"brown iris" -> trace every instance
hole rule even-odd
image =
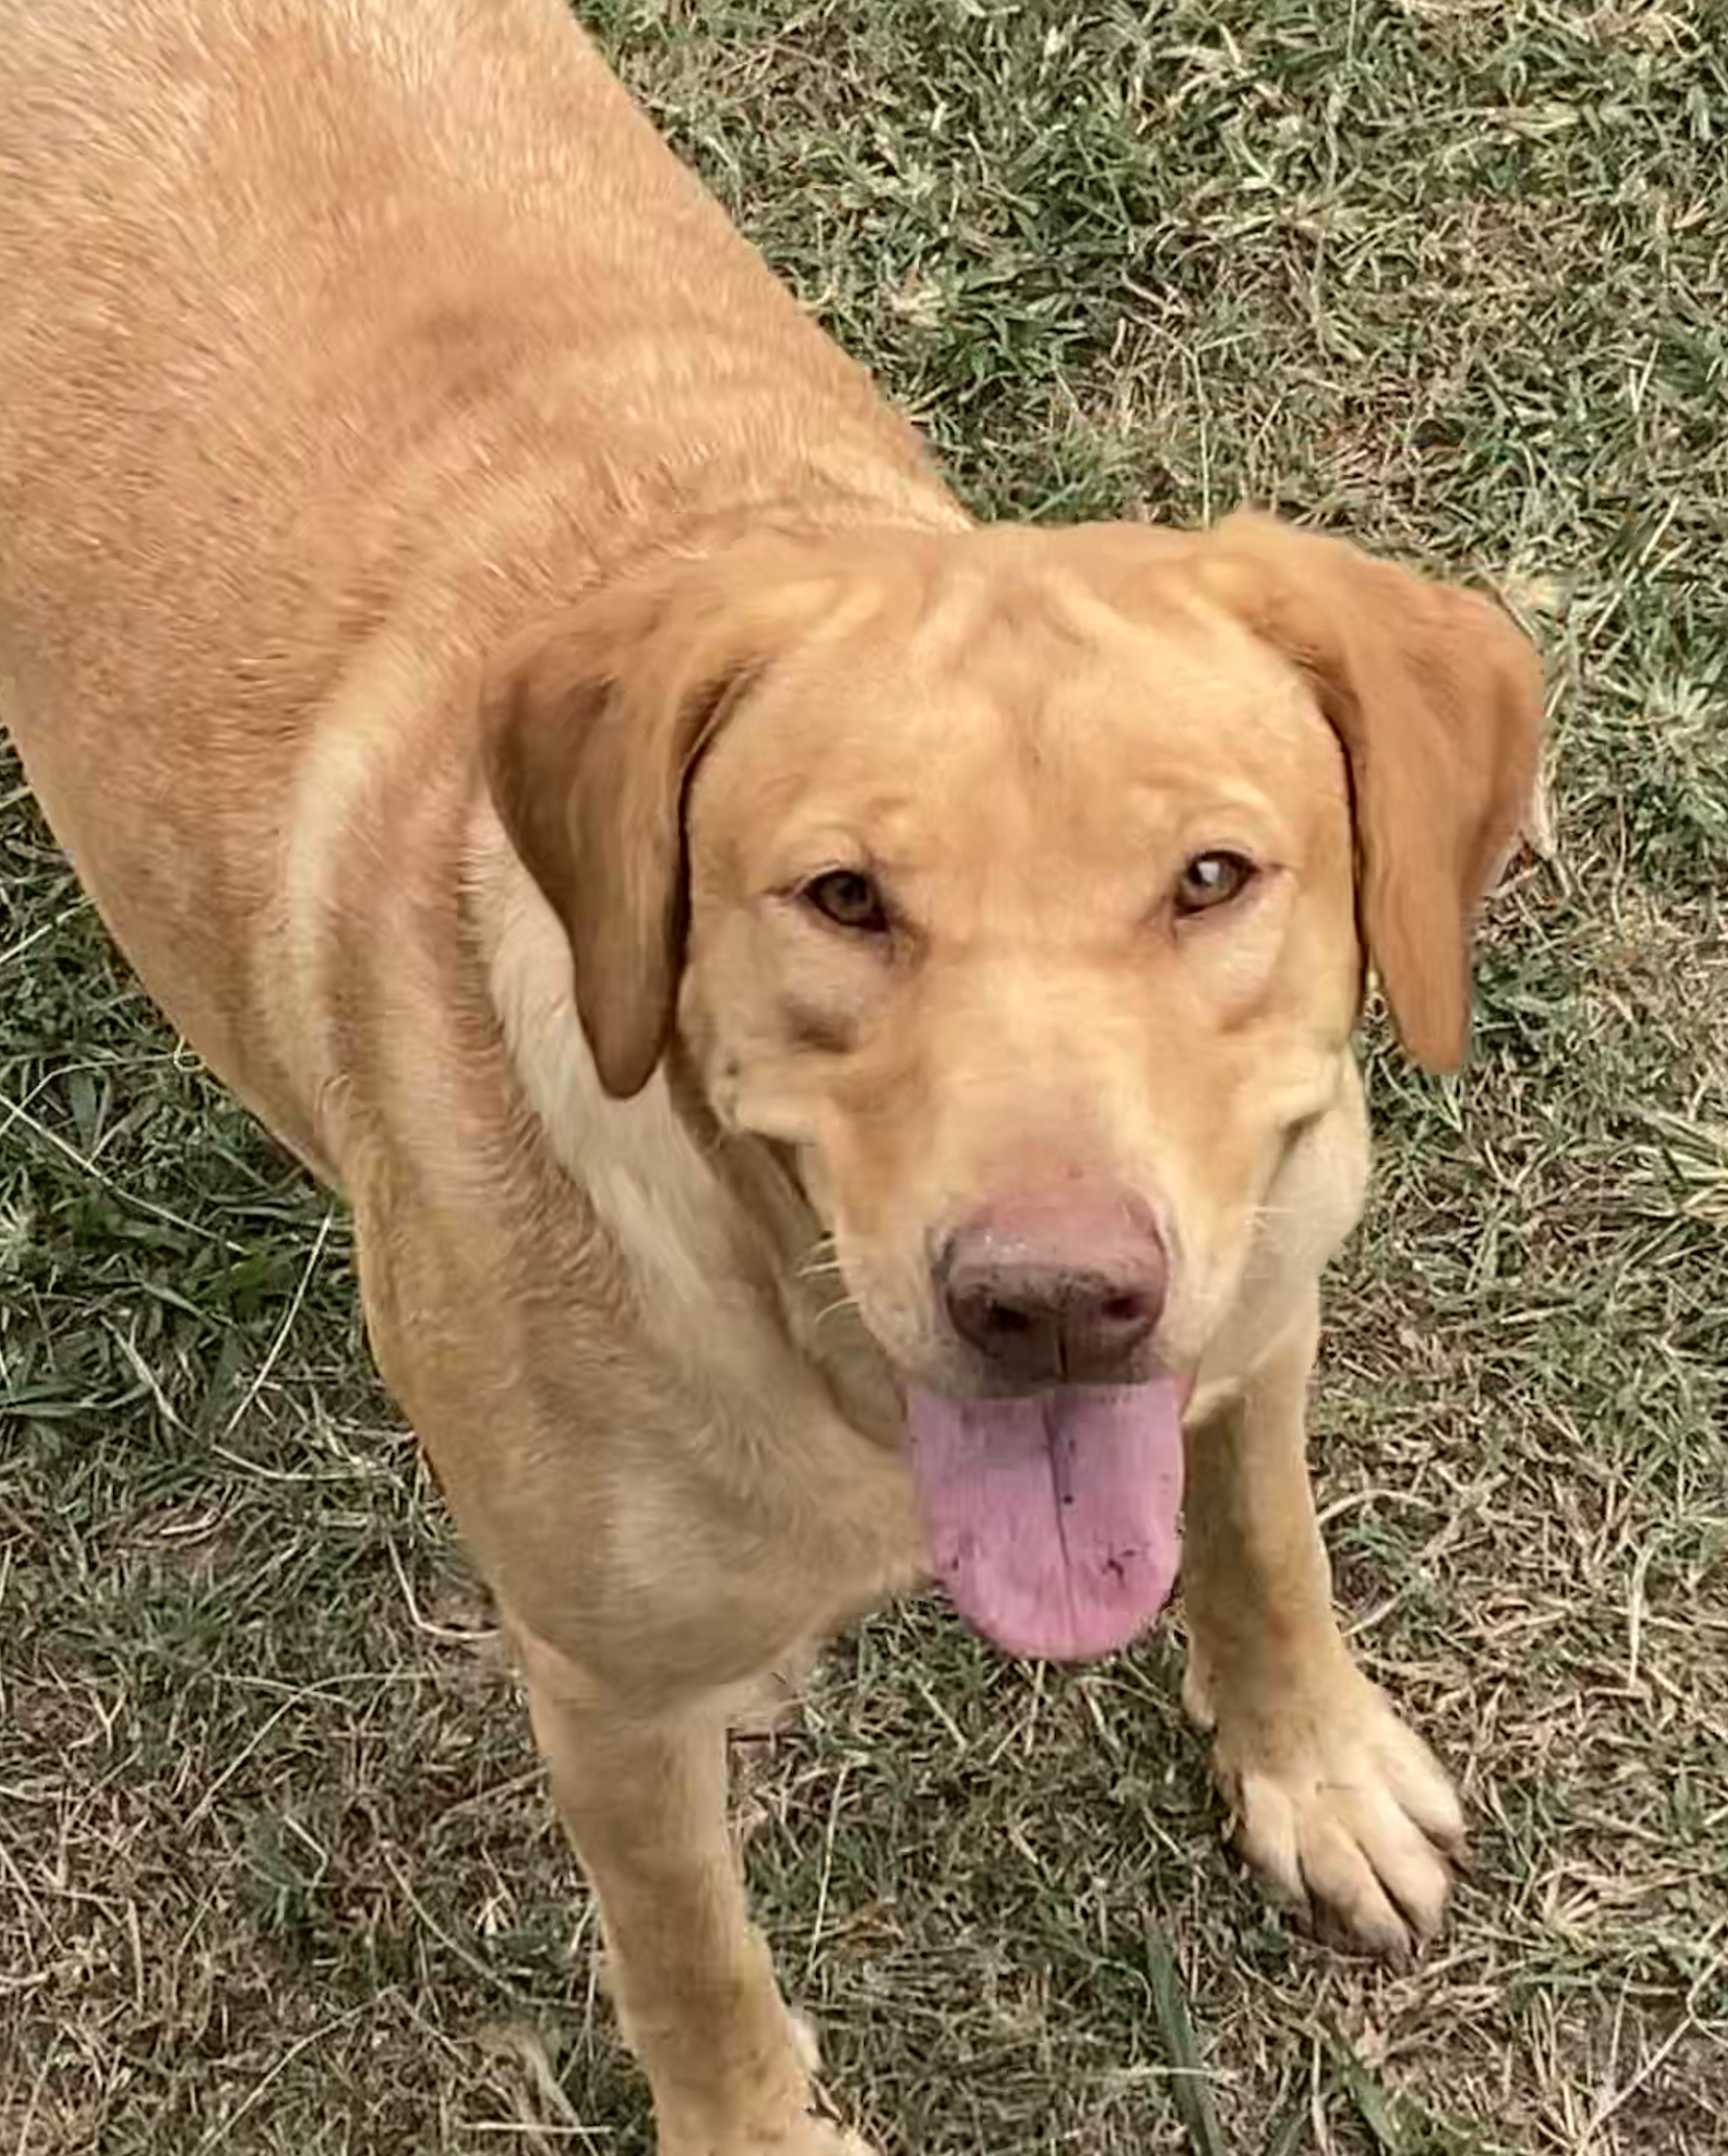
[[[858,935],[884,934],[889,925],[886,906],[874,882],[860,870],[834,870],[818,875],[804,886],[801,894],[806,904],[835,926]]]
[[[1178,881],[1176,901],[1178,914],[1189,915],[1220,907],[1239,896],[1253,880],[1256,872],[1254,863],[1242,855],[1226,850],[1213,850],[1197,855],[1187,863]]]

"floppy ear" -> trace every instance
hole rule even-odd
[[[818,609],[833,580],[787,542],[761,540],[702,559],[674,558],[608,587],[519,637],[490,667],[482,699],[483,765],[492,798],[513,844],[562,923],[571,945],[577,1007],[605,1091],[620,1099],[641,1091],[659,1062],[673,1022],[687,921],[684,802],[697,762],[752,680]]]
[[[1349,546],[1247,513],[1228,517],[1200,543],[1195,557],[1203,585],[1251,629],[1282,651],[1308,675],[1348,760],[1355,821],[1359,920],[1405,1048],[1428,1069],[1456,1069],[1467,1052],[1470,1020],[1470,948],[1475,911],[1506,860],[1534,799],[1542,738],[1543,675],[1535,649],[1500,609],[1482,597],[1371,560]]]

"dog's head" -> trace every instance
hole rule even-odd
[[[1262,1210],[1291,1148],[1337,1099],[1370,957],[1407,1048],[1432,1068],[1457,1064],[1469,1038],[1471,920],[1530,800],[1540,743],[1541,671],[1526,641],[1490,603],[1261,519],[1238,516],[1204,535],[1105,527],[747,543],[708,558],[666,562],[536,632],[500,667],[487,708],[486,752],[492,793],[515,845],[569,935],[577,1004],[604,1086],[625,1096],[648,1081],[675,1029],[722,1125],[783,1147],[833,1239],[846,1291],[908,1384],[915,1450],[939,1553],[975,1614],[1009,1644],[1083,1652],[1123,1629],[1074,1587],[967,1574],[1040,1538],[1045,1491],[1064,1500],[1064,1546],[1093,1536],[1111,1578],[1125,1539],[1158,1540],[1136,1491],[1175,1473],[1177,1399],[1239,1290]]]

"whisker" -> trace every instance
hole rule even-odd
[[[797,1268],[797,1277],[803,1280],[817,1280],[824,1276],[840,1277],[842,1270],[837,1251],[831,1240],[824,1245],[818,1245]]]

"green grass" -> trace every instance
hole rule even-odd
[[[1337,1271],[1318,1416],[1323,1497],[1357,1647],[1460,1772],[1476,1823],[1475,1864],[1442,1947],[1402,1976],[1331,1959],[1267,1916],[1221,1844],[1197,1748],[1179,1722],[1169,1642],[1079,1676],[1004,1666],[929,1604],[879,1616],[830,1657],[799,1727],[749,1748],[741,1781],[755,1889],[789,1979],[824,2022],[833,2085],[890,2150],[926,2156],[1113,2156],[1195,2150],[1701,2156],[1728,2143],[1728,20],[1702,5],[1582,7],[1565,0],[1236,0],[1144,7],[898,0],[612,0],[590,11],[619,64],[794,285],[929,427],[966,498],[989,515],[1204,516],[1248,495],[1384,547],[1500,579],[1554,658],[1556,858],[1524,865],[1492,909],[1476,1065],[1462,1083],[1425,1081],[1371,1044],[1380,1165],[1371,1218]],[[342,1221],[176,1046],[114,959],[7,764],[0,805],[0,2152],[311,2156],[645,2148],[644,2110],[591,1977],[592,1939],[477,1594],[361,1346]]]

